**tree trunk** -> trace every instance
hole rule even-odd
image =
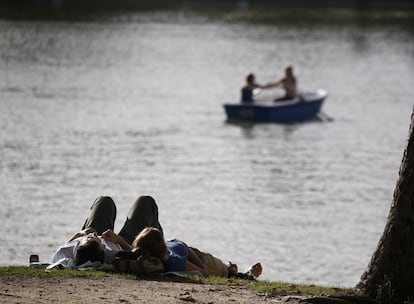
[[[389,299],[405,299],[409,296],[414,296],[414,135],[413,131],[414,125],[414,111],[411,116],[411,121],[408,140],[400,169],[399,176],[394,193],[394,195],[384,232],[371,259],[370,263],[362,276],[360,281],[356,287],[362,291],[365,295],[375,298],[380,298],[386,291]]]

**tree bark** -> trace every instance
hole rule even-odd
[[[399,173],[399,178],[397,182],[385,229],[368,266],[356,288],[360,289],[365,295],[375,298],[379,298],[382,287],[392,291],[391,297],[397,299],[405,299],[409,296],[414,296],[414,135],[413,131],[414,125],[414,110],[411,116],[411,122],[409,132],[409,136]]]

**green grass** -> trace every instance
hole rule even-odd
[[[283,295],[302,295],[311,296],[354,295],[355,293],[353,289],[349,288],[328,287],[313,285],[298,284],[282,282],[273,282],[260,280],[256,281],[252,281],[232,278],[214,277],[205,278],[205,283],[214,285],[243,286],[260,293],[265,293],[270,296]]]
[[[264,293],[270,296],[287,295],[317,296],[348,295],[356,294],[353,289],[347,288],[326,287],[313,285],[296,284],[281,282],[274,282],[258,280],[259,281],[252,281],[233,278],[215,277],[209,277],[207,278],[203,278],[202,283],[214,285],[219,289],[226,289],[227,287],[236,286],[244,287],[260,293]],[[99,271],[60,270],[52,270],[47,272],[43,269],[35,269],[25,266],[9,266],[5,267],[0,267],[0,276],[20,276],[43,277],[114,277],[126,279],[136,279],[137,276],[125,274],[116,274]]]
[[[58,269],[47,271],[43,269],[36,269],[25,266],[7,266],[5,267],[0,267],[0,277],[5,276],[21,276],[44,277],[70,277],[68,276],[77,277],[119,277],[127,279],[135,279],[136,276],[125,274],[114,274],[101,271],[96,271],[92,270],[88,271],[70,270],[69,269],[59,270]]]

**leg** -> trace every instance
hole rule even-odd
[[[90,208],[91,212],[89,216],[86,220],[82,228],[85,229],[90,227],[96,230],[99,236],[105,231],[109,229],[113,230],[115,222],[116,214],[116,207],[114,202],[111,197],[106,196],[102,196],[97,198]]]
[[[154,199],[150,196],[140,196],[134,203],[129,212],[126,220],[123,227],[119,233],[119,234],[127,243],[131,244],[135,238],[144,228],[149,227],[154,227],[162,230],[161,226],[158,220],[158,208]]]
[[[228,268],[222,261],[222,260],[216,257],[211,254],[206,252],[198,251],[204,266],[207,277],[212,275],[217,276],[227,277],[228,275]],[[236,273],[237,271],[237,265],[233,264],[232,265],[236,266]]]

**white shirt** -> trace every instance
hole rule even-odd
[[[53,264],[60,260],[69,258],[73,260],[75,255],[76,249],[78,245],[86,236],[83,236],[76,239],[66,243],[60,246],[56,251],[52,257],[50,263]],[[111,264],[115,258],[115,254],[122,249],[120,245],[104,239],[100,236],[98,237],[104,246],[104,252],[105,254],[104,259],[104,263]]]

